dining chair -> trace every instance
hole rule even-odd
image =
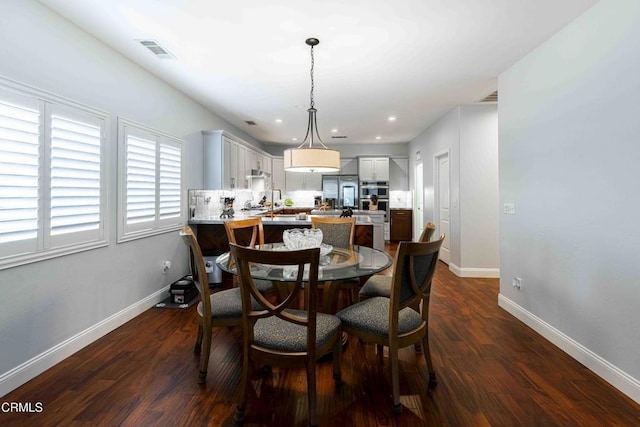
[[[330,217],[320,215],[322,216],[311,216],[311,222],[312,228],[322,229],[323,238],[322,242],[331,245],[335,247],[351,249],[353,246],[355,231],[355,227],[356,217]]]
[[[396,254],[394,265],[390,298],[380,297],[371,298],[350,306],[338,312],[337,317],[342,321],[342,330],[366,343],[374,343],[380,351],[382,346],[389,346],[389,363],[391,380],[394,412],[399,413],[402,409],[399,390],[399,367],[398,352],[400,348],[422,342],[429,378],[429,386],[438,384],[430,353],[428,330],[430,292],[440,248],[444,239],[444,235],[437,240],[430,242],[400,242]],[[417,300],[423,303],[421,312],[414,309]]]
[[[359,290],[359,299],[362,300],[373,297],[380,296],[389,298],[390,296],[392,276],[378,274],[370,277]],[[418,240],[418,242],[426,242],[430,241],[436,229],[435,223],[428,222],[425,227]]]
[[[254,248],[258,245],[262,247],[265,243],[263,222],[261,217],[250,218],[225,221],[224,223],[229,243],[238,244],[247,247]],[[265,280],[257,280],[256,283],[261,292],[269,292],[273,291],[273,285],[271,281]],[[237,276],[233,277],[235,287],[238,283]]]
[[[322,229],[323,237],[322,243],[328,244],[338,248],[353,249],[356,217],[351,217],[312,216],[311,219],[312,228]],[[335,299],[337,291],[342,289],[347,291],[349,296],[349,305],[358,301],[358,291],[360,287],[360,282],[358,278],[357,280],[345,280],[337,282],[327,282],[321,285],[324,293],[322,296],[326,298],[325,307],[331,307]]]
[[[231,243],[230,247],[237,264],[242,299],[243,351],[242,392],[234,417],[235,422],[243,422],[246,417],[248,394],[251,389],[250,378],[253,361],[271,366],[306,367],[309,425],[317,425],[316,387],[316,360],[332,351],[334,378],[339,385],[341,378],[341,366],[342,346],[340,322],[336,316],[317,312],[317,293],[319,261],[319,248],[306,249],[287,252],[285,258],[282,252],[247,248]],[[257,263],[268,264],[272,268],[282,267],[294,270],[295,279],[294,286],[286,298],[278,303],[273,303],[264,296],[257,287],[250,268]],[[306,311],[294,309],[303,286],[309,290],[306,294]],[[252,304],[251,298],[258,302],[259,308]]]
[[[200,297],[200,301],[197,306],[197,312],[199,325],[197,338],[194,350],[195,353],[200,353],[200,362],[199,383],[204,383],[206,379],[212,339],[212,327],[240,326],[242,322],[242,308],[241,293],[239,288],[234,288],[213,293],[210,292],[204,260],[196,237],[192,230],[189,226],[185,226],[180,233],[182,240],[189,248],[191,273]]]

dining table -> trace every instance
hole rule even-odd
[[[386,269],[392,265],[392,258],[384,251],[365,246],[355,245],[351,248],[327,247],[329,245],[322,245],[319,263],[318,283],[328,288],[322,292],[332,296],[336,294],[337,288],[343,280],[363,279]],[[275,284],[290,282],[295,279],[297,272],[297,266],[286,266],[255,263],[250,266],[251,275],[255,279],[268,280]],[[238,275],[235,263],[230,256],[230,252],[225,252],[217,258],[216,264],[220,269],[234,275]],[[285,244],[281,243],[269,243],[258,247],[262,250],[281,251],[285,257],[289,250]],[[333,297],[323,299],[322,312],[331,312]],[[303,274],[303,279],[309,275],[307,270]]]

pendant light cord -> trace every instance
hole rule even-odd
[[[311,67],[310,71],[311,81],[310,102],[311,109],[312,108],[314,108],[314,46],[311,46]]]

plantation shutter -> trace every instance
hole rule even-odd
[[[127,138],[127,149],[126,153],[127,161],[126,172],[126,224],[128,225],[145,222],[153,222],[156,218],[156,144],[154,140],[128,135]]]
[[[7,92],[0,91],[0,244],[15,242],[10,245],[3,245],[0,255],[14,252],[17,246],[19,251],[31,251],[37,249],[39,223],[38,219],[40,198],[39,170],[41,166],[40,153],[41,134],[40,123],[41,108],[38,100]]]
[[[102,122],[88,117],[79,119],[70,115],[58,114],[54,112],[51,117],[50,204],[50,214],[49,231],[51,236],[97,230],[101,228],[101,154]]]
[[[163,220],[180,217],[181,213],[181,149],[180,145],[165,143],[161,143],[160,148],[159,193],[159,210],[160,220]]]

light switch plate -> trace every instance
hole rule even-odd
[[[513,203],[504,203],[503,210],[504,214],[516,215],[515,214],[515,204]]]

